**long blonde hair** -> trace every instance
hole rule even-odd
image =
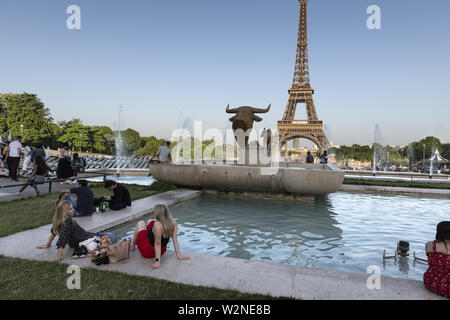
[[[55,215],[52,222],[53,232],[56,235],[58,235],[60,231],[60,226],[63,222],[65,219],[70,207],[72,206],[72,203],[66,200],[58,204],[55,210]]]
[[[172,217],[170,212],[166,205],[165,205],[160,204],[155,206],[153,210],[155,218],[163,225],[164,233],[163,231],[163,236],[166,235],[165,238],[169,238],[172,237],[173,231],[174,231],[176,222],[175,221]]]

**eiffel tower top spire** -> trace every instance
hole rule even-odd
[[[299,0],[300,4],[299,24],[297,44],[297,51],[296,55],[294,75],[292,88],[310,88],[309,58],[308,57],[308,39],[307,16],[307,10],[308,0]]]

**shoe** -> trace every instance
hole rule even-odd
[[[79,254],[80,252],[79,258],[84,258],[88,255],[88,251],[87,251],[86,247],[82,246],[80,249],[80,250]]]
[[[79,251],[81,251],[79,247],[75,249],[74,250],[72,256],[73,259],[77,259],[81,257],[81,252]]]

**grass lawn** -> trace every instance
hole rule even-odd
[[[34,261],[0,256],[0,300],[15,300],[19,299],[42,300],[83,300],[87,299],[102,300],[213,300],[261,300],[274,299],[269,296],[242,293],[232,290],[225,290],[213,288],[180,284],[163,280],[108,271],[101,271],[90,268],[81,268],[81,290],[69,290],[66,284],[70,274],[66,274],[68,265],[51,262]]]
[[[55,211],[55,201],[60,193],[53,193],[35,197],[15,200],[7,202],[0,202],[0,237],[2,237],[23,231],[29,230],[44,225],[51,224]],[[161,182],[157,182],[148,187],[145,186],[127,185],[132,200],[136,200],[166,191],[176,189],[173,185]],[[104,188],[103,184],[92,184],[91,182],[90,186],[95,196],[112,195],[112,192]],[[68,189],[73,186],[67,186]]]
[[[344,179],[344,184],[358,185],[379,186],[395,187],[412,188],[438,189],[443,189],[450,190],[450,184],[428,183],[409,182],[395,181],[370,181],[351,179]]]

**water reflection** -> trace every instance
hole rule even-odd
[[[427,268],[426,263],[416,263],[412,256],[402,260],[389,259],[383,262],[383,250],[390,256],[394,254],[399,240],[404,240],[410,242],[410,253],[415,251],[421,257],[425,256],[424,247],[426,242],[434,238],[436,225],[439,221],[448,220],[448,210],[450,199],[444,198],[397,195],[384,195],[377,193],[352,193],[338,192],[323,198],[303,198],[299,200],[284,200],[207,195],[178,204],[170,209],[179,225],[181,251],[210,255],[225,256],[319,268],[355,272],[366,274],[368,267],[374,265],[383,267],[383,276],[397,277],[421,280]],[[118,236],[133,235],[135,223],[115,231]],[[173,249],[171,242],[168,248]]]
[[[335,213],[331,210],[332,204],[328,198],[304,198],[297,200],[249,199],[238,197],[216,196],[204,196],[191,201],[180,204],[171,209],[174,216],[180,226],[180,239],[187,241],[189,246],[198,241],[206,241],[212,245],[202,243],[203,248],[208,248],[207,253],[249,259],[257,258],[262,260],[296,264],[303,260],[305,265],[314,265],[320,258],[330,259],[333,255],[325,253],[341,246],[342,233],[335,218]]]

